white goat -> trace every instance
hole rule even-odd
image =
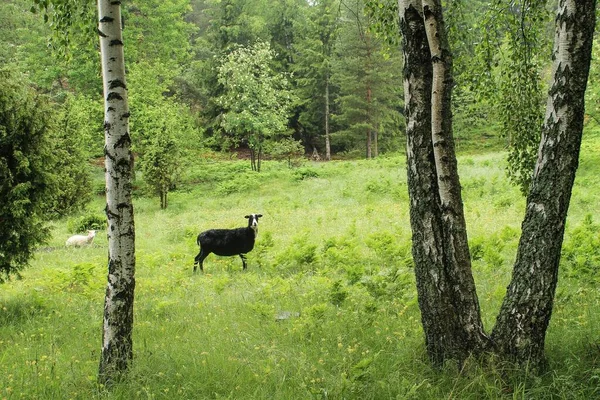
[[[75,246],[77,247],[85,245],[91,245],[96,234],[96,230],[88,230],[88,234],[87,236],[81,235],[75,235],[70,237],[66,242],[66,246]]]

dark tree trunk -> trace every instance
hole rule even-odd
[[[584,97],[589,71],[595,19],[596,0],[561,0],[557,11],[555,36],[553,76],[554,82],[549,92],[545,120],[542,130],[542,138],[529,195],[512,279],[492,333],[492,339],[498,352],[505,359],[539,368],[545,365],[544,348],[545,335],[551,317],[566,218],[579,157],[583,126],[584,108]]]
[[[367,81],[367,94],[366,98],[367,102],[367,124],[369,124],[366,135],[366,158],[371,160],[372,156],[372,130],[370,125],[372,117],[371,114],[372,90],[370,85],[370,81]]]
[[[371,159],[373,157],[372,140],[372,128],[373,113],[372,108],[373,92],[371,79],[370,75],[372,74],[372,48],[370,36],[369,32],[364,32],[364,38],[367,56],[366,61],[365,70],[367,75],[366,84],[366,121],[368,126],[367,130],[366,141],[367,154],[366,155],[367,159]]]
[[[378,149],[378,130],[376,129],[377,130],[373,130],[373,154],[375,158],[377,158],[379,154]]]
[[[256,153],[253,147],[250,147],[250,154],[251,168],[254,172],[255,171],[257,170],[256,161]]]
[[[440,117],[439,110],[432,106],[434,98],[441,93],[433,93],[433,75],[432,54],[428,43],[421,0],[399,1],[400,23],[403,38],[404,62],[405,113],[407,120],[407,162],[411,225],[418,298],[428,355],[433,363],[437,365],[451,359],[461,362],[472,352],[481,350],[487,341],[483,332],[475,289],[470,269],[470,258],[467,263],[457,253],[468,255],[468,248],[454,249],[452,245],[466,246],[466,231],[460,226],[451,223],[448,214],[455,212],[462,217],[462,202],[448,202],[444,189],[447,165],[437,166],[432,135],[432,119],[434,110],[436,121]],[[462,241],[454,239],[454,235],[465,235]],[[460,207],[458,211],[451,207]]]
[[[329,87],[330,83],[329,72],[326,72],[325,83],[325,149],[326,153],[325,156],[327,161],[331,161],[331,151],[329,126],[330,110],[330,91]]]
[[[464,216],[460,182],[454,144],[452,122],[452,88],[454,84],[452,72],[452,57],[447,38],[440,0],[422,0],[424,19],[433,69],[431,106],[432,110],[432,123],[431,130],[444,232],[444,250],[447,275],[453,294],[453,302],[459,311],[458,315],[461,339],[467,349],[472,352],[478,352],[487,347],[489,340],[484,332],[476,289],[471,267],[471,259],[468,242],[466,224]]]
[[[262,156],[262,142],[259,146],[258,152],[257,171],[258,172],[262,171],[261,170]]]
[[[163,187],[162,189],[161,187],[160,195],[161,209],[166,209],[168,205],[167,197],[168,193],[168,187]]]

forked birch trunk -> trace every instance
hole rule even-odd
[[[133,357],[132,338],[135,277],[135,235],[132,199],[132,172],[133,162],[128,122],[129,118],[121,22],[120,2],[109,0],[98,0],[99,33],[100,41],[105,108],[105,143],[106,211],[108,223],[108,275],[104,309],[102,347],[99,369],[99,383],[109,384],[119,379],[127,369]]]
[[[584,97],[588,78],[595,21],[596,0],[560,0],[557,12],[553,56],[553,84],[549,92],[546,111],[538,157],[528,198],[512,279],[492,333],[497,352],[504,358],[522,364],[527,364],[536,369],[545,366],[544,346],[545,336],[551,317],[566,219],[579,158],[584,116]]]
[[[468,249],[454,247],[466,245],[466,232],[462,215],[462,203],[460,199],[460,188],[448,187],[459,182],[455,164],[443,158],[454,156],[453,151],[444,155],[442,146],[448,143],[447,135],[451,138],[450,104],[439,104],[449,100],[450,94],[444,84],[449,81],[443,70],[432,61],[432,53],[427,37],[424,11],[421,0],[399,0],[400,25],[403,37],[405,112],[407,123],[407,164],[411,227],[413,244],[412,248],[419,304],[427,351],[430,359],[437,366],[448,360],[464,361],[471,353],[481,350],[487,342],[482,326],[474,283],[471,275]],[[442,72],[442,81],[435,81],[434,74]],[[434,44],[434,53],[439,50]],[[459,194],[456,200],[456,190]]]
[[[484,332],[472,269],[461,193],[461,189],[454,143],[451,106],[452,102],[452,90],[454,83],[452,72],[452,57],[447,37],[440,0],[423,0],[423,14],[433,69],[431,106],[432,110],[432,121],[431,130],[444,232],[444,250],[448,279],[453,291],[454,304],[460,311],[458,315],[461,339],[467,348],[475,352],[487,347],[488,339]]]
[[[403,39],[404,63],[404,73],[405,114],[407,121],[407,173],[412,241],[412,252],[414,262],[419,305],[424,333],[427,353],[434,364],[441,364],[445,358],[453,356],[451,349],[455,347],[451,334],[454,330],[453,316],[456,314],[448,293],[450,289],[445,279],[443,250],[442,245],[443,235],[438,201],[437,178],[431,138],[431,91],[432,69],[427,41],[425,33],[420,0],[399,0],[400,26]]]

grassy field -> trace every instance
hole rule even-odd
[[[573,399],[600,398],[600,229],[596,222],[600,206],[600,134],[586,138],[568,222],[559,286],[546,346],[551,368],[545,375],[536,377],[495,366],[482,367],[471,361],[459,372],[451,364],[441,371],[430,368],[425,355],[410,254],[410,233],[404,156],[386,157],[370,161],[309,162],[290,170],[284,162],[266,161],[260,174],[250,172],[249,162],[200,158],[184,173],[184,183],[171,196],[168,210],[159,210],[158,199],[135,198],[137,259],[134,342],[135,358],[128,380],[109,391],[96,384],[99,356],[107,255],[105,231],[99,233],[92,248],[69,250],[63,247],[76,218],[53,223],[53,240],[39,252],[21,279],[0,286],[0,399],[428,399],[540,398]],[[524,209],[524,200],[505,178],[503,153],[463,154],[459,160],[474,272],[486,328],[492,327],[510,277]],[[196,234],[207,228],[244,226],[246,213],[263,213],[256,248],[248,256],[249,269],[242,273],[240,257],[207,257],[204,274],[192,274]],[[97,198],[85,214],[103,215],[104,199]]]

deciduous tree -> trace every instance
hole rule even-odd
[[[131,139],[129,131],[129,114],[122,34],[120,2],[115,2],[108,0],[98,0],[98,33],[100,37],[101,57],[105,105],[105,119],[104,123],[105,135],[106,199],[106,211],[108,222],[108,278],[104,309],[102,348],[99,370],[99,381],[104,384],[109,384],[119,379],[128,368],[133,358],[133,345],[132,340],[135,279],[135,234],[132,196],[132,181],[133,159],[131,151]]]
[[[557,10],[553,74],[553,84],[548,95],[547,110],[534,174],[512,279],[489,342],[482,329],[476,295],[469,266],[459,183],[454,171],[456,159],[450,146],[451,136],[450,99],[447,85],[451,84],[449,51],[446,47],[440,3],[436,1],[405,0],[399,2],[405,59],[404,81],[406,93],[408,181],[413,235],[413,252],[419,299],[428,353],[433,362],[440,363],[452,358],[462,361],[468,354],[481,352],[490,346],[504,359],[537,368],[544,365],[544,341],[552,310],[567,212],[579,156],[584,116],[584,97],[590,66],[592,42],[595,23],[595,0],[561,0]]]
[[[225,111],[222,117],[222,125],[225,130],[234,134],[238,143],[246,142],[251,151],[251,162],[253,170],[260,171],[261,157],[265,140],[271,139],[277,134],[283,134],[286,130],[292,98],[286,77],[273,71],[271,64],[274,55],[267,43],[259,42],[248,48],[241,47],[227,56],[219,69],[219,81],[226,90],[219,100]]]
[[[407,126],[407,161],[411,224],[413,235],[413,254],[419,302],[427,349],[430,359],[438,365],[449,359],[454,359],[461,362],[472,352],[483,350],[487,344],[487,338],[484,333],[471,267],[452,135],[450,101],[452,77],[450,52],[445,34],[440,4],[436,1],[399,1],[400,22],[404,48],[404,79]]]
[[[562,244],[572,189],[578,165],[583,130],[585,93],[588,80],[595,23],[596,0],[560,0],[557,11],[553,54],[552,83],[548,96],[540,146],[527,203],[512,279],[492,333],[492,338],[497,350],[503,357],[523,365],[530,364],[533,368],[543,367],[545,361],[544,346],[546,333],[551,317],[557,283]]]

